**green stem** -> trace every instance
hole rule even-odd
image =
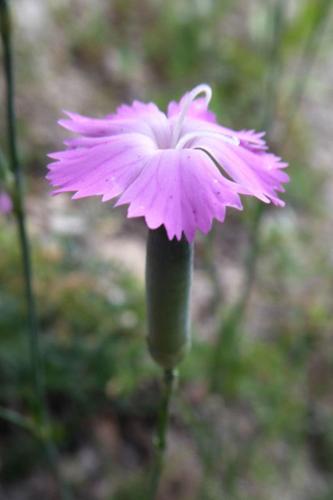
[[[219,305],[223,302],[223,292],[222,288],[220,284],[219,276],[218,261],[216,254],[216,241],[217,235],[216,226],[213,226],[211,230],[208,234],[204,241],[203,254],[203,258],[204,264],[212,284],[212,288],[213,292],[210,307],[211,311],[215,311]]]
[[[229,348],[235,353],[236,336],[243,318],[255,279],[257,263],[260,252],[260,230],[263,217],[266,207],[258,202],[254,208],[252,223],[249,232],[249,247],[245,265],[245,284],[240,298],[227,315],[223,317],[219,329],[217,345],[212,355],[210,379],[212,389],[217,390],[224,380],[220,383],[221,375],[221,353],[226,346],[229,353]],[[305,43],[300,65],[295,80],[293,90],[289,99],[289,115],[282,142],[285,143],[289,136],[293,123],[294,118],[306,89],[310,72],[314,64],[320,44],[320,40],[323,35],[325,26],[330,18],[332,4],[331,0],[322,0],[318,8],[318,15],[308,36]],[[272,43],[268,55],[271,65],[267,81],[267,97],[263,120],[263,127],[269,134],[273,121],[277,97],[277,86],[278,76],[281,71],[281,62],[278,49],[283,29],[285,0],[277,0],[272,14],[273,24],[273,32]]]
[[[268,49],[267,58],[270,64],[267,80],[266,95],[266,104],[264,108],[264,115],[262,118],[261,128],[269,135],[273,124],[278,98],[278,83],[282,72],[281,67],[281,53],[279,49],[284,31],[285,21],[286,0],[276,0],[271,14],[272,24],[269,30],[272,34],[271,42]],[[244,312],[255,280],[257,262],[260,251],[260,230],[262,217],[265,211],[265,205],[260,202],[256,202],[253,211],[253,215],[249,231],[249,249],[245,261],[245,283],[243,291],[240,298],[238,307]]]
[[[44,393],[41,372],[41,360],[39,343],[36,311],[32,280],[32,274],[30,250],[26,226],[24,204],[22,171],[18,158],[16,136],[16,119],[15,114],[13,60],[12,56],[10,15],[6,0],[1,0],[0,7],[1,7],[0,14],[1,32],[4,56],[3,57],[4,71],[6,83],[6,101],[7,129],[9,149],[9,163],[14,176],[14,197],[13,195],[14,212],[16,219],[21,250],[25,289],[25,293],[28,311],[28,322],[30,357],[31,361],[33,382],[36,393],[35,402],[35,409],[39,417],[42,417],[44,406]]]
[[[328,23],[333,5],[330,0],[322,0],[318,8],[318,14],[307,38],[305,43],[300,65],[295,80],[293,90],[289,98],[289,114],[286,127],[281,143],[285,146],[291,130],[295,116],[307,87],[309,76],[314,65],[321,39],[325,31],[325,28]],[[254,210],[253,220],[250,229],[249,251],[247,256],[245,265],[246,269],[245,274],[246,277],[245,292],[242,294],[245,308],[252,289],[256,274],[256,266],[260,250],[260,231],[262,218],[265,212],[265,205],[258,203]],[[277,75],[281,70],[280,58],[276,49],[272,48],[271,55],[273,59],[273,67],[270,73],[267,95],[266,113],[263,122],[263,127],[269,134],[273,121],[276,99],[276,83],[273,82],[278,79]],[[273,45],[278,46],[283,27],[283,10],[285,0],[277,0],[276,11],[274,15],[275,19],[275,33]]]
[[[289,115],[281,143],[286,143],[288,140],[294,124],[294,120],[306,90],[311,72],[312,72],[322,39],[331,20],[331,16],[333,5],[332,0],[321,0],[318,3],[315,19],[305,42],[298,67],[293,87],[288,100],[288,105]]]
[[[318,13],[308,36],[305,42],[300,64],[295,79],[293,89],[289,98],[289,105],[288,103],[289,114],[283,138],[281,142],[283,146],[288,138],[292,127],[295,115],[299,107],[307,86],[309,80],[309,76],[314,65],[322,37],[325,32],[325,28],[328,23],[333,5],[331,0],[322,0],[318,6]],[[270,57],[273,61],[272,66],[268,80],[266,110],[263,122],[263,128],[269,134],[273,121],[275,106],[277,100],[276,89],[276,82],[281,71],[281,62],[278,51],[279,42],[283,31],[283,10],[285,7],[285,0],[278,0],[272,17],[275,19],[273,41],[270,53]],[[253,221],[250,230],[249,252],[247,257],[246,268],[245,303],[250,295],[255,278],[257,258],[260,250],[260,232],[262,217],[265,211],[265,205],[258,203],[254,210]]]
[[[245,260],[245,282],[240,297],[227,313],[222,315],[218,328],[217,341],[212,353],[209,370],[210,387],[212,391],[226,390],[229,386],[226,376],[230,371],[230,363],[233,363],[238,356],[238,336],[239,328],[244,316],[255,278],[257,261],[260,253],[260,232],[261,222],[265,207],[262,203],[256,203],[253,208],[253,216],[249,230],[249,241],[248,250]],[[269,132],[273,123],[278,93],[278,83],[281,70],[281,55],[279,51],[279,47],[284,28],[286,0],[276,0],[272,7],[268,29],[268,37],[271,41],[268,45],[267,58],[270,64],[266,83],[266,102],[262,119],[262,128]]]
[[[190,295],[193,261],[193,246],[183,237],[179,242],[175,238],[170,241],[163,226],[155,230],[149,230],[147,241],[146,276],[146,290],[148,337],[148,346],[153,359],[164,368],[172,368],[178,365],[188,351],[191,343],[190,326]]]
[[[29,346],[33,384],[35,392],[34,407],[40,439],[42,443],[51,468],[60,486],[62,499],[69,498],[66,486],[60,481],[57,460],[57,451],[51,438],[48,411],[46,401],[45,388],[42,373],[42,365],[35,299],[33,289],[33,279],[30,247],[26,225],[23,189],[23,179],[21,166],[18,157],[14,85],[13,56],[11,34],[11,22],[9,5],[7,0],[0,0],[0,27],[3,50],[3,61],[6,89],[6,110],[8,143],[9,161],[10,169],[13,175],[13,198],[14,212],[16,220],[21,251],[26,303],[27,302]]]
[[[44,426],[41,428],[33,419],[26,417],[15,411],[5,408],[0,407],[0,419],[2,419],[17,427],[20,427],[28,432],[38,440],[46,455],[54,476],[60,486],[61,492],[61,498],[64,500],[72,500],[66,484],[63,484],[62,479],[60,476],[57,464],[58,462],[57,451],[53,443],[48,434],[51,430]]]
[[[167,433],[170,416],[170,404],[177,376],[177,370],[173,368],[171,369],[164,369],[164,376],[163,393],[160,406],[158,422],[154,445],[155,449],[153,462],[150,479],[148,500],[154,500],[157,498],[158,490],[163,470],[165,455],[167,444]]]
[[[6,408],[0,407],[0,418],[16,426],[18,426],[34,434],[35,434],[35,429],[33,421],[30,419],[13,410],[8,409]]]
[[[268,24],[268,34],[267,38],[268,44],[268,48],[266,56],[269,67],[267,74],[265,97],[265,105],[263,109],[263,116],[261,122],[261,128],[268,133],[272,126],[276,108],[278,93],[278,84],[281,71],[281,54],[279,49],[284,29],[284,25],[286,4],[286,0],[276,0],[271,9],[270,21]]]
[[[4,188],[7,192],[7,193],[11,195],[13,188],[13,175],[8,166],[6,159],[1,150],[0,151],[0,183]]]
[[[210,387],[212,391],[217,392],[221,390],[226,397],[230,390],[230,385],[227,378],[223,375],[233,371],[233,367],[229,363],[234,363],[238,356],[239,352],[238,340],[239,328],[246,310],[251,291],[255,278],[256,265],[260,253],[260,249],[259,245],[260,241],[260,227],[264,206],[257,203],[254,207],[254,213],[250,231],[249,249],[245,261],[245,282],[239,298],[223,316],[219,322],[216,345],[213,351],[210,366]]]

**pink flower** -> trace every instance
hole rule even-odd
[[[11,212],[12,208],[12,203],[11,199],[7,193],[3,191],[0,191],[0,213],[5,214]]]
[[[202,84],[185,94],[179,102],[170,102],[166,115],[154,104],[135,101],[130,105],[121,105],[115,113],[107,116],[103,119],[95,119],[67,112],[69,119],[60,120],[58,124],[79,135],[64,142],[68,149],[48,155],[54,160],[49,166],[48,178],[52,186],[58,187],[53,193],[75,192],[73,199],[99,195],[105,202],[117,197],[116,206],[128,204],[128,217],[144,216],[148,227],[153,230],[164,224],[170,241],[175,237],[179,240],[184,233],[189,242],[193,241],[197,228],[206,234],[210,229],[214,218],[223,223],[227,206],[242,209],[239,194],[252,195],[266,203],[270,202],[280,206],[284,205],[276,193],[284,191],[282,184],[288,181],[288,175],[282,169],[288,165],[268,151],[262,133],[251,130],[235,131],[217,124],[215,116],[208,108],[212,92],[208,85]]]

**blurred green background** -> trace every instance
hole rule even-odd
[[[69,196],[51,198],[45,177],[47,152],[60,149],[65,133],[55,124],[63,108],[98,117],[112,112],[118,104],[136,99],[156,102],[162,107],[200,82],[208,82],[213,88],[213,107],[221,123],[236,129],[250,128],[265,129],[272,149],[290,163],[291,182],[287,187],[286,208],[258,210],[257,204],[246,200],[244,213],[229,211],[226,223],[215,227],[208,237],[197,236],[193,302],[193,350],[180,368],[180,386],[173,407],[168,460],[160,494],[160,500],[328,500],[333,498],[333,309],[332,197],[333,59],[332,2],[328,0],[220,0],[99,0],[13,0],[18,124],[20,153],[26,176],[27,204],[48,398],[61,473],[71,486],[75,500],[145,500],[142,487],[152,453],[151,439],[159,401],[158,370],[147,354],[145,340],[144,272],[146,228],[141,220],[126,220],[125,212],[93,199],[71,202]],[[13,216],[0,216],[0,405],[29,417],[32,395],[19,252]],[[0,423],[0,500],[58,499],[57,490],[38,443],[30,433],[3,419]],[[4,118],[0,123],[0,144],[6,151]]]

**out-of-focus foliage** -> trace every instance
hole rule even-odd
[[[16,0],[14,7],[17,95],[21,157],[27,173],[28,210],[46,382],[53,425],[52,430],[60,450],[60,469],[73,488],[74,498],[107,500],[145,499],[144,486],[151,450],[151,436],[158,404],[157,370],[146,352],[143,271],[145,233],[140,221],[125,221],[124,215],[97,201],[70,202],[66,197],[50,198],[40,178],[45,174],[45,152],[58,149],[63,135],[56,123],[62,108],[98,116],[112,112],[119,103],[136,98],[155,101],[162,107],[196,84],[206,80],[214,89],[213,107],[222,123],[237,128],[266,127],[272,149],[290,162],[291,181],[286,192],[286,209],[266,209],[261,219],[256,279],[243,319],[234,333],[224,335],[221,362],[213,376],[221,382],[214,394],[209,387],[219,325],[241,293],[255,205],[246,201],[243,215],[230,211],[224,226],[217,225],[208,238],[197,237],[193,301],[194,331],[193,350],[181,367],[180,388],[174,406],[168,462],[160,499],[204,500],[239,499],[274,500],[278,498],[327,500],[333,496],[333,411],[332,226],[331,117],[332,99],[332,34],[329,29],[330,0],[205,1],[119,0],[112,1]],[[0,404],[28,416],[32,399],[20,262],[13,216],[0,219]],[[0,498],[54,498],[40,449],[30,434],[0,420],[1,483]],[[6,150],[4,120],[0,122],[0,146]]]

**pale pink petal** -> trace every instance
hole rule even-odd
[[[227,174],[229,176],[251,194],[255,196],[262,201],[267,203],[271,201],[275,204],[280,205],[284,203],[279,200],[276,191],[282,191],[282,183],[288,182],[289,178],[281,169],[285,164],[279,164],[280,159],[271,154],[260,151],[256,152],[241,145],[235,145],[225,142],[214,137],[205,137],[204,139],[198,140],[193,143],[192,147],[204,149],[213,156]]]
[[[136,100],[135,99],[131,105],[123,104],[117,108],[116,112],[107,116],[107,118],[114,119],[144,119],[154,114],[160,114],[161,112],[157,106],[153,103],[144,103]]]
[[[99,145],[85,150],[69,150],[68,153],[76,152],[77,156],[65,157],[49,165],[49,172],[47,176],[52,186],[58,187],[53,194],[64,192],[76,192],[74,198],[99,195],[103,196],[103,202],[120,194],[135,178],[142,169],[146,161],[156,149],[150,139],[135,134],[131,136],[115,136],[108,143]]]
[[[213,219],[224,220],[226,205],[241,209],[241,203],[237,193],[238,186],[224,178],[211,160],[203,152],[192,150],[166,150],[155,153],[151,159],[135,180],[122,195],[116,205],[129,204],[128,217],[135,217],[144,216],[149,228],[154,229],[164,224],[169,238],[181,238],[183,231],[189,241],[193,240],[197,228],[206,234],[209,230]]]
[[[187,116],[200,120],[215,123],[216,121],[216,117],[214,113],[208,109],[207,103],[204,98],[198,98],[192,102],[188,109]],[[169,103],[168,108],[167,114],[168,118],[176,117],[180,113],[185,101],[188,93],[183,96],[179,102],[173,101]]]
[[[69,119],[62,119],[58,121],[59,125],[70,131],[89,137],[98,138],[127,133],[140,133],[149,135],[150,131],[148,124],[143,121],[130,119],[121,119],[117,120],[108,118],[100,119],[86,117],[75,113],[65,112],[69,117]]]
[[[8,214],[12,209],[13,208],[12,201],[9,195],[4,191],[0,191],[0,213],[4,214]]]
[[[131,106],[127,105],[121,106],[115,114],[102,119],[89,118],[75,113],[65,112],[70,119],[61,119],[58,123],[65,128],[71,131],[82,135],[84,137],[71,139],[65,142],[71,149],[83,145],[87,147],[103,140],[103,138],[118,135],[132,133],[139,133],[149,137],[156,142],[159,147],[164,148],[169,145],[171,136],[171,127],[166,115],[159,110],[153,103],[145,104],[135,101]]]
[[[267,150],[268,146],[263,138],[266,132],[257,132],[253,130],[245,130],[235,131],[231,129],[225,127],[221,127],[221,129],[227,131],[231,135],[233,135],[240,140],[240,144],[248,149],[255,151],[263,150]]]
[[[79,135],[64,141],[67,149],[49,154],[54,161],[49,164],[48,180],[56,189],[54,193],[70,191],[75,193],[73,198],[100,195],[104,202],[118,196],[117,205],[128,204],[128,217],[144,216],[149,228],[154,229],[162,225],[166,227],[168,237],[180,239],[184,233],[188,240],[192,242],[197,228],[205,233],[209,231],[214,218],[223,222],[227,205],[241,209],[239,194],[252,195],[267,203],[272,202],[277,205],[284,205],[277,194],[284,191],[283,185],[290,180],[283,169],[288,165],[268,151],[263,132],[251,130],[234,130],[217,124],[215,116],[208,108],[212,93],[208,84],[200,84],[181,98],[179,102],[170,102],[166,116],[155,104],[135,101],[130,105],[122,105],[112,114],[100,119],[89,118],[75,113],[67,113],[68,118],[59,122],[64,127]]]

